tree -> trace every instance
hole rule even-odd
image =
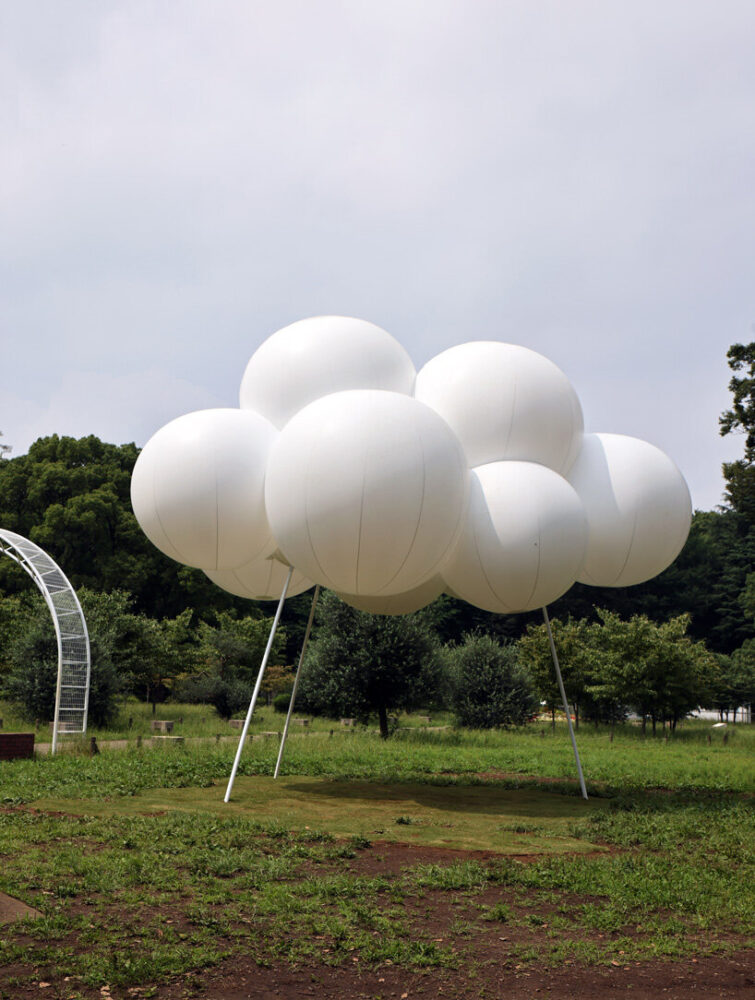
[[[437,641],[421,615],[383,616],[363,613],[342,602],[335,594],[325,591],[318,606],[317,629],[302,670],[298,697],[299,703],[310,711],[332,717],[349,716],[366,722],[371,713],[377,712],[382,738],[389,736],[388,713],[395,710],[408,710],[433,698],[438,689],[440,666]]]
[[[550,621],[567,698],[574,708],[577,729],[581,715],[586,714],[591,718],[609,721],[622,711],[609,692],[593,690],[596,679],[602,675],[602,650],[595,637],[595,625],[587,621],[568,618],[565,622],[555,618]],[[555,711],[563,706],[556,676],[547,631],[544,625],[530,625],[518,644],[520,661],[531,674],[537,691],[555,720]]]
[[[727,354],[729,367],[734,373],[728,385],[733,397],[732,408],[721,415],[719,422],[722,437],[736,431],[745,434],[744,458],[723,465],[723,472],[727,483],[726,496],[731,507],[747,518],[751,523],[755,523],[755,341],[748,344],[733,344]]]
[[[737,710],[742,706],[752,705],[755,700],[755,640],[749,639],[729,657],[721,657],[719,678],[714,693],[714,704],[724,717],[728,719],[728,713],[733,711],[735,720]]]
[[[197,654],[200,672],[206,675],[216,675],[224,681],[237,680],[248,684],[255,681],[269,635],[269,623],[258,611],[254,614],[238,617],[232,612],[218,612],[215,616],[215,626],[203,621],[199,626],[199,646]],[[285,644],[285,629],[279,628],[276,634],[270,657],[270,666],[280,662]]]
[[[13,644],[20,635],[28,631],[31,626],[37,611],[37,603],[33,592],[10,596],[0,599],[0,678],[11,670],[12,665],[10,656]]]
[[[500,644],[488,635],[466,635],[460,645],[447,647],[445,656],[451,680],[452,702],[458,724],[474,728],[493,728],[524,724],[538,711],[538,702],[531,677],[518,660],[517,649],[512,643]]]
[[[610,720],[622,717],[626,705],[635,708],[645,724],[649,717],[655,733],[657,722],[670,722],[672,728],[691,711],[710,698],[719,670],[718,662],[702,643],[693,641],[687,634],[690,617],[682,615],[658,625],[645,616],[637,615],[625,620],[613,612],[599,608],[600,624],[570,621],[564,624],[555,619],[552,624],[567,696],[578,704],[582,702],[589,717]],[[538,688],[550,703],[555,703],[554,689],[550,677],[545,628],[530,629],[519,644],[523,661],[532,669]]]
[[[34,540],[58,562],[78,592],[82,586],[105,592],[124,590],[134,595],[134,609],[157,618],[177,616],[189,606],[203,615],[226,609],[248,610],[249,603],[216,587],[200,570],[178,565],[152,545],[139,527],[130,505],[130,477],[139,451],[134,444],[114,445],[105,443],[92,435],[79,439],[54,435],[34,441],[27,454],[0,462],[0,525]],[[33,588],[31,581],[8,560],[0,562],[0,593],[14,594]]]
[[[47,606],[40,600],[28,628],[20,632],[11,644],[10,654],[11,670],[4,683],[4,695],[17,705],[28,720],[53,720],[58,666],[58,651],[54,628]],[[91,654],[91,670],[88,718],[96,726],[106,725],[116,713],[118,696],[122,690],[122,676],[119,670],[133,653],[121,632],[123,595],[101,595],[82,589],[79,595],[89,631]]]

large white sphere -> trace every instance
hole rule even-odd
[[[548,604],[566,592],[576,580],[583,564],[587,530],[583,507],[575,491],[561,476],[542,465],[513,461],[488,464],[472,470],[469,501],[462,535],[452,558],[442,574],[448,589],[455,596],[490,612],[511,613],[532,610]]]
[[[289,567],[274,557],[256,559],[236,569],[228,570],[205,571],[210,580],[223,589],[237,596],[258,600],[279,600],[288,573]],[[304,592],[314,585],[295,569],[287,591],[287,597],[292,597]]]
[[[579,581],[596,586],[629,586],[651,579],[670,565],[682,549],[688,535],[692,512],[690,495],[685,480],[672,460],[656,447],[642,440],[616,434],[588,434],[584,436],[582,449],[568,477],[582,500],[588,519],[587,557]]]
[[[467,454],[469,467],[474,467],[502,460],[517,460],[540,463],[562,474],[568,471],[579,450],[583,427],[582,411],[578,398],[566,375],[550,360],[524,347],[500,342],[476,341],[452,347],[430,360],[417,374],[415,396],[437,411],[457,434]]]
[[[444,592],[444,580],[439,576],[434,576],[424,584],[410,591],[395,595],[378,597],[338,593],[339,598],[356,609],[373,614],[392,615],[401,615],[415,612],[431,603]]]
[[[361,319],[337,316],[323,316],[300,320],[278,331],[266,340],[251,357],[241,383],[240,404],[242,408],[255,410],[267,417],[276,427],[282,428],[295,413],[314,400],[336,392],[354,389],[377,389],[412,394],[416,372],[412,362],[404,347],[382,328]]]
[[[379,596],[397,594],[416,588],[436,573],[456,540],[467,492],[468,474],[462,448],[453,433],[435,412],[411,397],[391,392],[364,390],[338,393],[320,398],[299,412],[284,428],[270,455],[265,489],[267,510],[273,533],[286,559],[314,581],[346,594]]]
[[[264,505],[264,479],[268,455],[278,433],[268,421],[256,413],[232,409],[216,409],[193,412],[177,418],[163,427],[147,442],[134,467],[131,483],[131,501],[136,518],[147,536],[162,552],[181,563],[204,569],[233,568],[272,552],[275,548]]]

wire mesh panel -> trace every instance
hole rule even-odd
[[[0,551],[14,559],[34,580],[44,597],[52,616],[58,643],[58,674],[52,744],[52,751],[55,752],[59,733],[86,733],[91,666],[89,638],[85,619],[75,592],[60,568],[48,554],[33,542],[13,532],[0,529]]]

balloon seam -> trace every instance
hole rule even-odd
[[[479,566],[483,577],[494,599],[505,606],[505,603],[494,588],[487,575],[482,559],[478,543],[477,531],[476,526],[473,529],[473,540]]]
[[[330,587],[333,588],[332,580],[324,570],[319,560],[313,540],[311,535],[309,523],[309,471],[311,467],[312,453],[310,452],[307,464],[307,474],[305,482],[305,497],[304,524],[311,552],[319,570]]]
[[[355,593],[359,594],[359,567],[361,551],[362,530],[364,509],[365,493],[367,470],[367,462],[364,460],[361,488],[359,522],[358,527],[356,560],[355,573]]]
[[[382,586],[378,592],[379,595],[385,590],[400,573],[406,564],[410,557],[418,535],[423,513],[426,491],[426,477],[425,452],[421,434],[417,432],[415,426],[415,431],[422,457],[422,485],[421,496],[418,515],[412,539],[406,554],[399,567],[390,579]],[[409,587],[406,589],[413,589],[413,587]]]
[[[530,593],[527,599],[525,606],[530,604],[535,593],[536,593],[539,580],[539,575],[541,564],[542,540],[542,535],[540,519],[540,512],[538,509],[537,514],[538,543],[537,541],[537,563],[534,582]]]
[[[156,517],[164,536],[170,547],[176,554],[174,557],[177,561],[183,563],[183,559],[179,551],[171,539],[163,523],[161,518],[156,496],[155,475],[154,465],[153,464],[151,479],[152,487],[153,507]]]
[[[514,373],[510,411],[509,416],[506,440],[504,444],[502,455],[504,459],[507,456],[513,428],[516,404],[518,379],[518,375],[516,371]]]
[[[637,526],[637,511],[635,511],[631,536],[624,561],[620,570],[615,579],[619,581],[627,566],[631,553]],[[615,583],[612,585],[616,586],[619,585]]]

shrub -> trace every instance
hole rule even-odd
[[[530,675],[518,662],[516,648],[512,644],[501,645],[490,636],[480,635],[466,635],[461,645],[446,648],[445,654],[452,694],[452,703],[458,724],[474,728],[506,727],[526,723],[539,708]]]
[[[253,692],[252,686],[236,679],[224,680],[217,675],[213,676],[200,675],[188,678],[181,683],[176,693],[179,700],[192,704],[212,704],[222,719],[228,719],[240,712],[246,712]]]
[[[291,696],[291,691],[286,692],[281,692],[274,696],[272,703],[275,711],[279,713],[287,713],[289,707]]]
[[[391,731],[389,712],[409,710],[432,699],[438,688],[439,661],[437,640],[422,617],[418,615],[389,616],[363,613],[344,603],[334,593],[324,592],[318,609],[317,629],[302,670],[299,689],[301,707],[313,713],[336,718],[347,715],[365,723],[372,713],[377,713],[382,737],[387,738]]]

